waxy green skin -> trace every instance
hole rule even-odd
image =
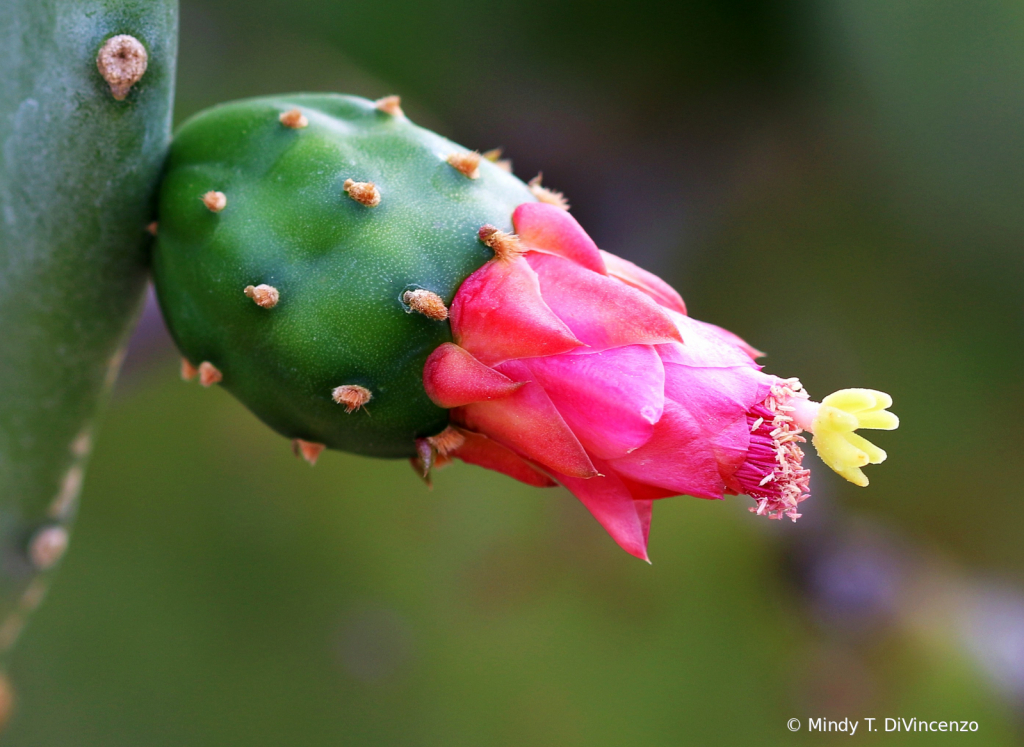
[[[46,569],[33,559],[31,539],[47,528],[58,534],[69,531],[98,410],[115,377],[126,338],[138,311],[146,281],[147,250],[151,239],[144,227],[152,220],[159,176],[170,138],[177,40],[177,0],[0,0],[0,407],[0,648],[9,644],[39,597],[40,577]],[[123,101],[116,101],[96,67],[97,54],[106,39],[119,34],[133,35],[148,51],[148,68]]]
[[[494,255],[477,237],[484,223],[509,231],[515,206],[535,199],[523,182],[482,158],[479,179],[469,179],[446,162],[447,155],[468,150],[358,97],[327,94],[301,94],[245,100],[214,107],[186,122],[175,136],[160,196],[158,238],[153,257],[154,280],[166,321],[183,355],[195,365],[208,360],[224,374],[221,384],[278,433],[377,458],[415,456],[415,439],[439,433],[448,423],[448,413],[428,400],[421,381],[425,360],[437,346],[451,339],[450,324],[410,312],[401,299],[405,291],[420,288],[436,293],[449,305],[462,282]],[[365,407],[350,413],[332,400],[332,389],[345,383],[367,387],[374,397]],[[379,206],[367,207],[348,197],[342,186],[346,179],[375,183],[382,197]],[[242,294],[247,285],[270,284],[281,293],[278,305],[267,310]],[[278,115],[297,108],[309,119],[308,128],[292,129],[281,125]],[[224,211],[212,213],[200,199],[210,190],[224,192],[228,201]]]

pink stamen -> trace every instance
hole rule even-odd
[[[751,431],[750,445],[747,458],[735,475],[747,494],[757,502],[750,510],[755,513],[773,519],[789,518],[794,521],[802,516],[797,510],[798,505],[808,497],[810,471],[802,467],[803,453],[798,444],[807,441],[800,435],[803,431],[794,418],[785,413],[799,412],[806,396],[798,379],[781,380],[774,386],[765,400],[751,408],[747,415]]]

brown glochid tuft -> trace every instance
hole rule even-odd
[[[306,116],[298,109],[293,109],[279,115],[279,122],[286,127],[293,129],[299,129],[308,127],[309,122]]]
[[[64,554],[68,546],[69,536],[67,531],[64,527],[56,525],[49,525],[39,530],[30,541],[29,555],[35,567],[41,570],[49,569],[57,563]]]
[[[189,362],[186,358],[181,358],[180,375],[183,381],[192,381],[198,374],[198,369]]]
[[[522,255],[524,251],[518,236],[498,229],[489,223],[480,228],[478,233],[480,240],[494,251],[496,260],[511,261]]]
[[[350,178],[343,183],[343,188],[350,198],[359,203],[367,207],[375,207],[380,204],[381,196],[379,191],[373,182],[357,182]]]
[[[539,173],[527,183],[532,194],[541,202],[553,205],[561,209],[568,211],[570,208],[568,201],[563,193],[558,191],[552,190],[541,185],[543,174]]]
[[[375,108],[394,117],[403,117],[404,113],[401,107],[401,98],[397,95],[390,95],[381,98],[375,101]]]
[[[225,209],[227,202],[226,196],[223,192],[211,190],[204,194],[201,199],[204,204],[211,212],[218,213]]]
[[[292,442],[292,449],[296,457],[301,457],[314,467],[320,455],[326,448],[324,444],[302,440],[303,439],[294,439]]]
[[[223,376],[220,370],[216,368],[213,364],[207,361],[203,361],[198,368],[198,372],[200,384],[204,387],[209,387],[223,380]]]
[[[428,437],[427,440],[440,455],[446,456],[461,447],[465,442],[465,436],[457,429],[449,425],[442,431],[434,436]]]
[[[433,292],[423,289],[405,291],[402,298],[403,302],[409,306],[411,310],[437,321],[442,321],[448,319],[448,310],[442,298]]]
[[[512,173],[512,161],[509,159],[505,159],[501,158],[504,148],[498,147],[482,153],[483,158],[493,163],[499,168],[509,173]]]
[[[446,162],[469,179],[476,179],[480,177],[479,166],[481,156],[477,151],[463,153],[452,153],[447,157]]]
[[[259,307],[267,309],[273,308],[278,304],[280,295],[278,290],[272,286],[264,284],[256,286],[249,285],[244,288],[243,293],[255,302]]]
[[[109,86],[111,94],[115,100],[121,101],[126,98],[133,85],[143,77],[148,65],[148,55],[144,46],[134,37],[124,33],[110,38],[103,44],[98,53],[96,62],[98,70]]]
[[[363,407],[372,399],[372,393],[365,387],[358,385],[342,385],[332,389],[332,399],[337,403],[345,406],[346,413],[350,413]]]

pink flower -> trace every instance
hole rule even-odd
[[[683,494],[709,499],[744,493],[756,500],[752,511],[770,518],[799,518],[798,505],[807,498],[809,472],[801,466],[803,436],[827,409],[836,423],[857,415],[809,401],[798,381],[764,374],[754,360],[760,353],[731,332],[688,317],[681,297],[661,279],[623,259],[599,249],[570,214],[548,203],[523,203],[512,218],[517,236],[486,226],[480,238],[495,250],[495,258],[465,280],[449,309],[454,341],[440,346],[428,359],[424,372],[426,392],[437,405],[451,409],[452,428],[420,443],[422,467],[454,457],[498,471],[535,486],[562,484],[579,499],[624,550],[645,560],[653,500]],[[885,402],[862,398],[854,403],[855,412],[871,412],[875,420],[827,437],[843,468],[859,473],[859,465],[884,460],[884,453],[851,432],[857,427],[894,427]]]

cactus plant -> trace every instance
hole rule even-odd
[[[169,139],[177,38],[176,0],[7,0],[0,5],[0,205],[0,556],[0,648],[7,649],[43,592],[45,575],[65,549],[100,404],[117,374],[127,334],[139,307],[146,278],[147,225],[152,219],[154,193]]]
[[[803,431],[810,431],[825,462],[848,480],[866,486],[861,466],[884,461],[885,453],[853,432],[858,428],[896,428],[887,394],[849,389],[813,403],[796,380],[769,376],[753,361],[762,354],[726,330],[689,318],[680,296],[659,278],[598,248],[572,217],[563,194],[517,180],[500,165],[407,121],[395,96],[375,102],[341,95],[296,95],[238,101],[197,115],[176,135],[162,188],[154,276],[165,318],[184,356],[183,375],[226,387],[272,427],[292,439],[297,453],[313,463],[326,446],[378,457],[408,457],[424,475],[454,457],[500,471],[532,485],[568,487],[625,550],[645,560],[653,500],[683,493],[711,499],[744,492],[757,500],[753,511],[771,518],[799,518],[798,506],[807,496],[809,473],[802,466]]]

